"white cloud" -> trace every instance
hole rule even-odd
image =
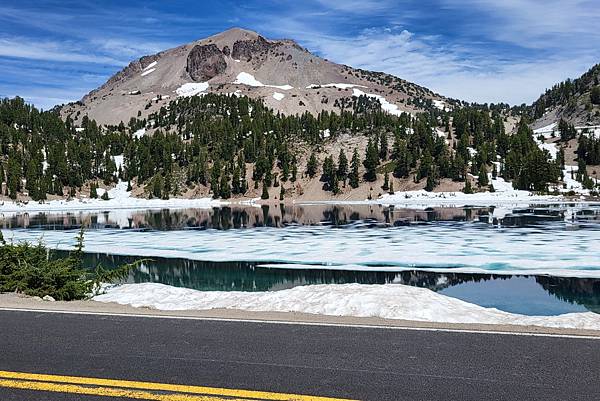
[[[37,40],[26,38],[0,38],[0,56],[38,60],[42,60],[64,62],[91,63],[98,63],[110,65],[122,65],[123,62],[108,56],[92,54],[68,42],[49,41]]]
[[[505,102],[512,104],[531,103],[547,88],[569,77],[577,77],[595,64],[593,56],[584,55],[574,58],[567,54],[559,54],[545,58],[531,58],[518,60],[510,55],[466,46],[444,44],[440,37],[420,36],[397,27],[367,29],[354,36],[344,36],[326,35],[316,31],[296,20],[290,20],[284,25],[287,35],[297,35],[304,38],[303,42],[308,48],[333,61],[365,69],[385,72],[424,86],[446,96],[474,102],[489,103]]]
[[[472,8],[483,13],[484,17],[470,21],[465,27],[469,26],[492,38],[513,43],[523,47],[542,48],[588,48],[592,40],[600,38],[600,32],[597,28],[600,17],[600,9],[596,0],[496,0],[441,0],[445,7],[460,12],[466,9]]]
[[[127,62],[144,55],[154,54],[173,47],[175,46],[170,42],[163,42],[141,41],[139,39],[131,38],[96,38],[89,41],[91,45],[105,53],[117,56],[127,59]]]

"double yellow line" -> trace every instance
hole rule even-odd
[[[353,401],[345,399],[267,392],[231,389],[146,382],[82,377],[0,371],[0,389],[4,388],[50,392],[112,397],[145,400],[168,401],[227,401],[236,400],[240,401],[257,400],[280,401]]]

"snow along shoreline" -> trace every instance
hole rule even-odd
[[[600,330],[600,315],[591,312],[571,313],[555,316],[528,316],[504,312],[494,308],[486,308],[454,298],[439,294],[427,289],[397,284],[374,285],[352,284],[334,284],[302,286],[284,290],[268,292],[244,292],[200,291],[154,283],[105,286],[105,293],[94,297],[94,301],[109,302],[136,307],[152,308],[165,311],[231,309],[258,312],[290,312],[332,316],[357,317],[370,317],[387,319],[442,323],[510,325],[579,329],[586,330]]]
[[[205,209],[224,205],[229,203],[211,198],[200,198],[194,199],[172,198],[167,200],[157,199],[148,199],[131,197],[131,193],[127,191],[127,182],[120,181],[116,186],[108,191],[109,200],[103,200],[99,198],[104,194],[104,189],[98,188],[98,199],[85,198],[72,200],[54,200],[43,203],[32,201],[27,203],[7,202],[0,203],[0,213],[37,212],[89,211],[132,210],[174,209],[197,208]]]
[[[314,200],[310,201],[292,200],[294,204],[302,205],[321,204],[356,205],[371,204],[418,208],[436,207],[493,206],[508,206],[521,207],[536,204],[550,204],[571,203],[594,204],[600,201],[590,201],[583,197],[575,199],[561,195],[539,195],[526,191],[513,189],[512,184],[499,177],[495,179],[489,174],[492,183],[496,191],[467,194],[460,192],[428,192],[424,190],[397,192],[393,195],[385,194],[375,200],[339,200],[334,198],[327,200]],[[127,192],[127,182],[120,181],[116,186],[108,191],[109,200],[99,200],[105,190],[98,188],[98,199],[85,198],[70,200],[63,199],[50,201],[43,203],[32,201],[27,203],[8,201],[0,202],[0,213],[37,212],[90,211],[157,209],[209,208],[235,204],[244,205],[259,205],[261,200],[253,199],[230,200],[226,201],[209,198],[198,198],[194,199],[174,198],[167,200],[138,198],[132,197],[130,192]]]

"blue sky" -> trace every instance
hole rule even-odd
[[[334,61],[362,68],[387,72],[428,87],[444,95],[471,101],[520,103],[533,101],[545,88],[568,77],[576,77],[600,61],[600,29],[600,4],[595,0],[411,0],[404,1],[374,0],[232,1],[228,0],[180,1],[55,0],[51,1],[3,0],[0,5],[0,97],[18,95],[43,108],[81,98],[84,94],[100,85],[132,59],[208,36],[234,26],[255,30],[267,38],[292,38],[316,54]]]

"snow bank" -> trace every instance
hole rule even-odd
[[[151,63],[142,70],[146,71],[150,69],[154,69],[152,68],[154,67],[157,65],[157,61],[154,61]]]
[[[188,199],[182,199],[176,198],[167,200],[135,198],[131,197],[131,193],[126,191],[128,182],[121,181],[113,188],[108,191],[109,198],[108,202],[99,198],[104,194],[105,190],[101,188],[97,188],[98,199],[83,198],[75,200],[55,200],[44,203],[40,203],[31,201],[26,204],[22,203],[9,202],[5,202],[0,205],[0,213],[31,212],[79,211],[86,210],[102,211],[120,209],[171,209],[194,208],[209,208],[222,205],[224,202],[216,201],[210,198]]]
[[[557,130],[558,124],[557,122],[552,123],[552,124],[533,130],[533,132],[536,137],[540,135],[545,136],[543,137],[547,139],[552,137],[557,134]]]
[[[143,77],[155,71],[157,69],[155,68],[151,68],[147,70],[145,70],[145,71],[141,73],[142,78]]]
[[[443,101],[439,100],[433,100],[433,105],[440,110],[445,111],[451,111],[450,107]]]
[[[391,103],[386,100],[386,98],[380,95],[366,93],[358,89],[353,89],[353,96],[358,97],[363,95],[371,98],[379,100],[382,110],[383,110],[392,115],[399,116],[404,113],[409,113],[400,110],[397,105]]]
[[[163,310],[192,310],[233,309],[267,312],[290,312],[337,316],[371,317],[428,322],[515,325],[535,326],[595,330],[600,330],[600,315],[591,312],[583,313],[572,313],[556,316],[528,316],[504,312],[494,308],[486,308],[436,293],[431,290],[397,284],[379,285],[368,285],[354,284],[302,286],[274,292],[205,292],[153,283],[144,283],[107,287],[105,294],[97,296],[93,299],[102,302],[111,302],[138,307],[148,307]]]
[[[268,85],[264,84],[259,81],[251,74],[244,72],[242,72],[237,75],[236,79],[232,84],[240,84],[249,86],[254,87],[268,87],[275,88],[283,90],[290,90],[294,88],[289,85],[280,85],[282,86],[274,85]]]
[[[284,97],[285,99],[285,95],[281,93],[277,92],[276,91],[273,95],[273,98],[278,101],[281,101]]]
[[[113,156],[112,158],[115,163],[117,171],[118,173],[118,170],[123,168],[124,159],[124,155],[116,155],[118,156]]]
[[[139,138],[143,137],[146,133],[146,131],[145,127],[134,132],[133,135],[134,137]]]
[[[209,82],[202,82],[200,83],[187,83],[176,89],[175,92],[178,96],[189,97],[199,95],[204,93],[209,87]]]
[[[600,138],[600,126],[580,126],[575,128],[578,134],[582,134],[587,136],[590,137]]]
[[[544,195],[536,195],[528,191],[516,190],[512,188],[512,184],[505,181],[500,177],[495,180],[490,181],[494,187],[495,192],[485,192],[470,194],[466,194],[462,192],[428,192],[424,190],[400,192],[396,192],[394,195],[385,194],[373,202],[388,205],[415,206],[433,207],[440,206],[454,206],[459,207],[468,205],[473,206],[507,205],[516,206],[526,206],[532,203],[539,203],[560,201],[560,197]]]

